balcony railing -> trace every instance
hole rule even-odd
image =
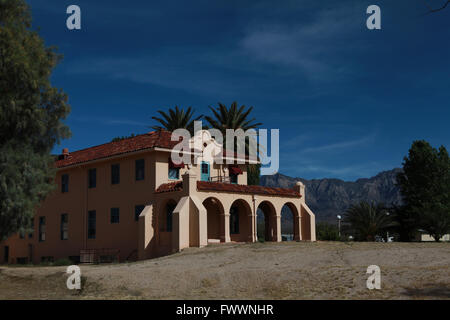
[[[218,176],[214,177],[210,177],[209,180],[211,182],[229,183],[231,183],[230,177],[222,176]]]

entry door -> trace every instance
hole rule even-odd
[[[210,164],[207,162],[202,162],[201,165],[201,181],[209,181],[210,177]]]
[[[9,248],[10,247],[6,246],[4,248],[4,263],[8,263],[9,261]]]

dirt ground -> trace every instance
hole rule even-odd
[[[67,290],[65,267],[0,267],[0,299],[450,299],[450,243],[396,243],[284,242],[279,243],[231,244],[212,245],[205,248],[191,248],[170,256],[140,262],[109,265],[82,265],[82,290]],[[365,282],[369,276],[366,272],[368,265],[378,265],[381,269],[381,290],[368,290]]]

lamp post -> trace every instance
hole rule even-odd
[[[387,235],[386,240],[387,244],[389,241],[389,233],[387,230]],[[386,215],[388,216],[391,214],[388,212],[386,212]]]
[[[341,215],[337,215],[338,223],[338,235],[340,239],[341,236],[341,217],[342,219]]]

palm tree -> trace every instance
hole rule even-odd
[[[188,107],[186,111],[182,108],[175,106],[175,110],[170,108],[167,115],[166,112],[158,110],[157,112],[163,117],[161,118],[153,116],[152,119],[157,121],[161,125],[155,125],[150,128],[158,131],[163,130],[173,131],[177,129],[182,128],[189,130],[192,136],[194,128],[194,122],[199,120],[204,116],[202,115],[198,116],[197,118],[193,119],[194,111],[192,107]]]
[[[351,206],[344,215],[344,222],[349,224],[349,226],[355,233],[356,239],[363,241],[374,241],[376,235],[383,235],[386,230],[394,225],[392,215],[389,215],[384,206],[380,204],[370,203],[363,201],[358,204]]]
[[[210,126],[221,131],[224,139],[223,143],[226,145],[226,129],[235,129],[233,130],[241,129],[244,131],[259,127],[263,123],[255,123],[256,118],[248,119],[249,115],[253,109],[253,107],[248,108],[247,110],[244,104],[239,109],[236,101],[231,104],[230,108],[228,108],[223,104],[219,102],[217,108],[209,107],[215,117],[205,116],[206,121],[210,124]],[[260,165],[248,165],[248,184],[259,185]],[[246,138],[245,145],[246,153],[249,149],[249,142]]]

